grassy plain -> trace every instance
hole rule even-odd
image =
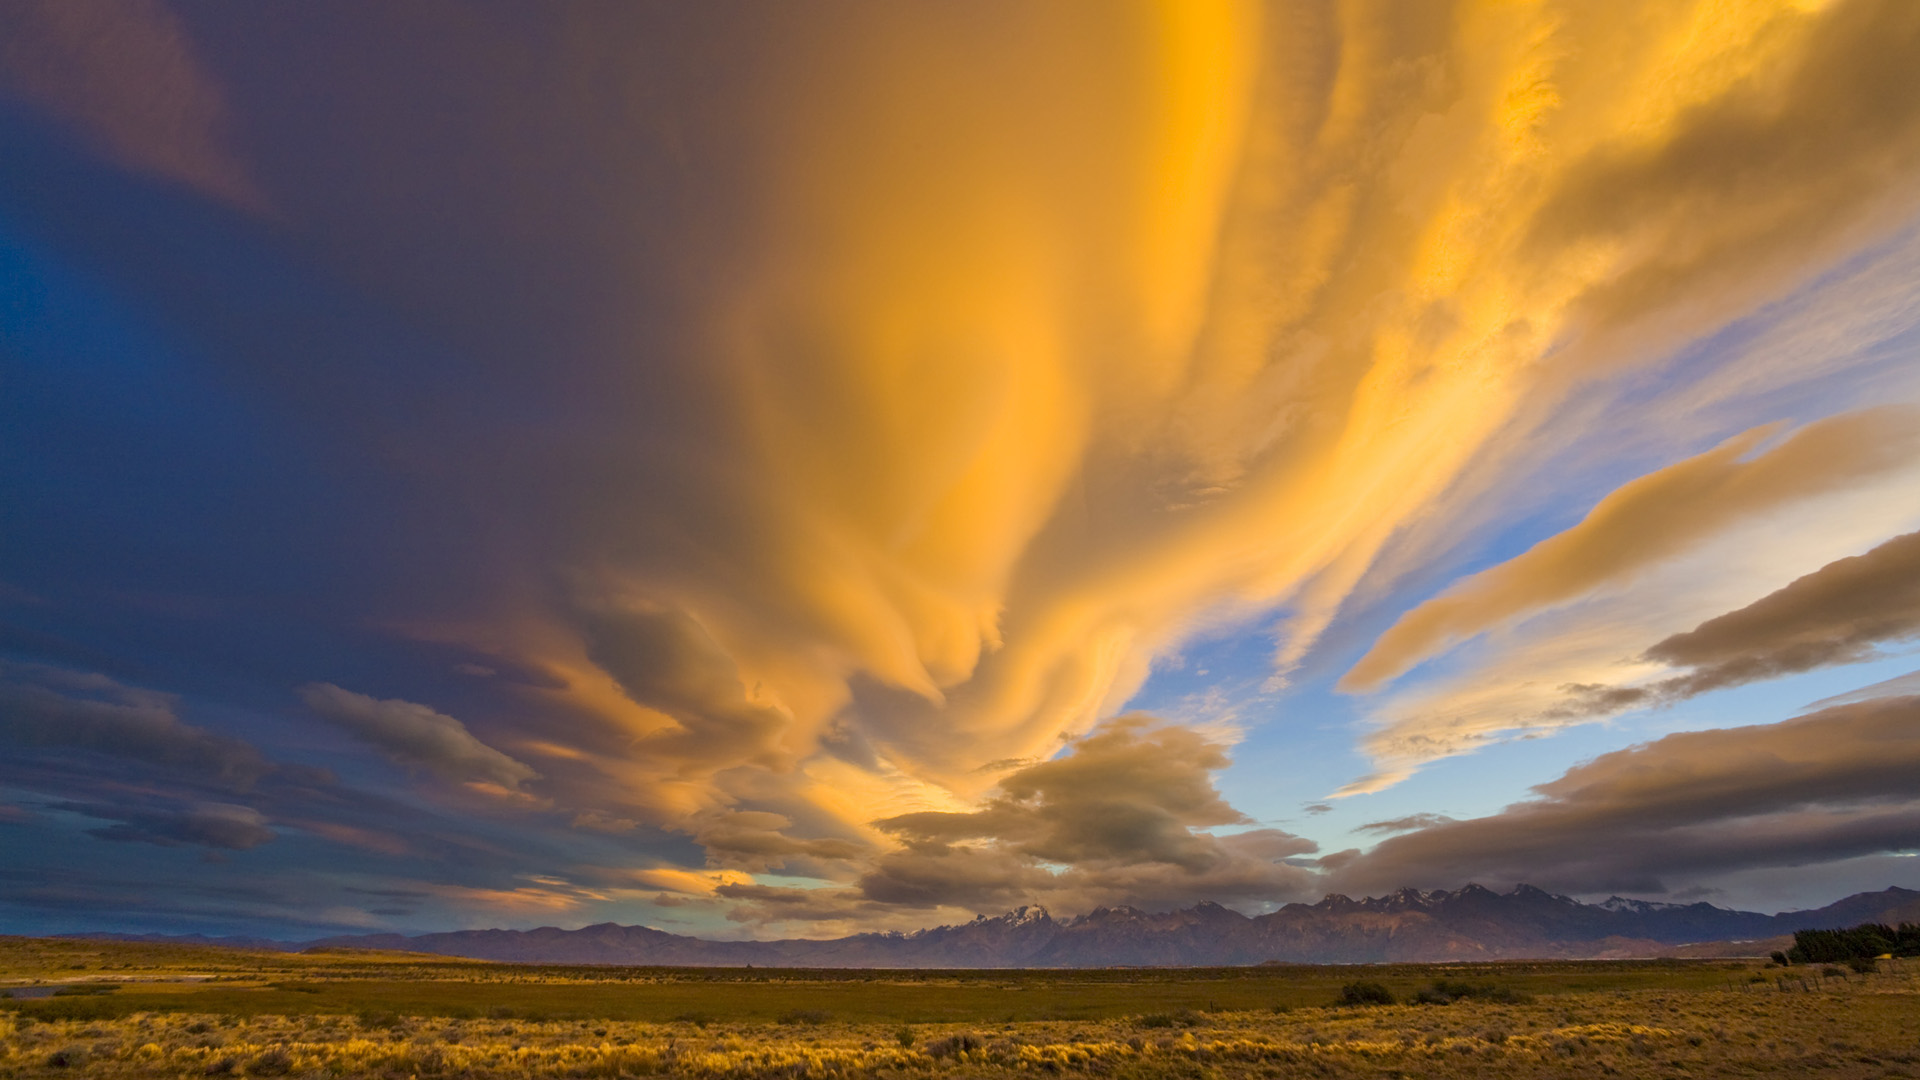
[[[804,1077],[948,1080],[1051,1072],[1135,1080],[1305,1076],[1920,1076],[1920,965],[1884,962],[1875,974],[1769,969],[1748,960],[1067,971],[913,972],[620,968],[507,965],[406,954],[276,954],[193,947],[0,938],[0,988],[37,996],[0,999],[0,1077],[78,1076],[531,1077],[687,1076],[723,1080],[799,1080]],[[1378,981],[1403,1001],[1438,981],[1497,988],[1505,999],[1362,1007],[1334,1005],[1354,980]]]

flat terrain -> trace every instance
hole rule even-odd
[[[1319,1076],[1920,1076],[1920,964],[1883,961],[1871,975],[1728,960],[1071,971],[886,972],[521,966],[395,953],[260,954],[205,947],[0,938],[0,1040],[0,1077],[76,1076],[527,1077],[661,1075],[725,1078],[872,1077],[981,1077],[1034,1071],[1120,1078]],[[1375,981],[1403,1002],[1436,985],[1475,991],[1448,1004],[1337,1005],[1347,983]]]

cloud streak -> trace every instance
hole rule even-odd
[[[1572,892],[1661,891],[1673,875],[1693,877],[1755,868],[1801,866],[1920,846],[1920,698],[1904,697],[1840,706],[1775,724],[1682,733],[1598,757],[1535,789],[1539,797],[1488,817],[1436,824],[1383,841],[1363,855],[1327,859],[1334,885],[1358,891],[1437,886],[1444,882],[1532,883]]]
[[[175,770],[186,778],[236,790],[248,789],[274,768],[252,745],[180,721],[175,713],[175,699],[170,695],[127,686],[102,675],[43,666],[0,661],[0,737],[20,748],[83,750]]]
[[[1772,448],[1756,452],[1772,430],[1765,428],[1747,431],[1706,452],[1628,483],[1601,500],[1581,522],[1490,570],[1483,571],[1400,617],[1341,680],[1340,687],[1352,693],[1371,690],[1453,643],[1630,577],[1637,571],[1670,558],[1750,518],[1812,496],[1827,494],[1910,463],[1920,440],[1920,414],[1905,408],[1884,408],[1834,417],[1807,426]],[[1661,660],[1658,645],[1649,655]]]
[[[1828,665],[1866,660],[1878,645],[1910,639],[1920,634],[1920,532],[1894,538],[1861,555],[1838,560],[1741,609],[1708,620],[1692,630],[1668,637],[1647,650],[1649,659],[1693,669],[1682,689],[1689,694]]]
[[[272,841],[276,836],[266,817],[252,807],[219,803],[204,803],[177,809],[80,803],[52,804],[51,809],[114,821],[112,825],[87,830],[91,836],[107,841],[148,843],[164,847],[185,844],[225,850],[246,850]]]
[[[1567,715],[1604,715],[1635,708],[1670,704],[1716,690],[1835,665],[1862,662],[1879,656],[1879,646],[1920,637],[1920,533],[1910,533],[1888,541],[1865,553],[1837,560],[1742,608],[1711,618],[1689,631],[1671,635],[1647,649],[1643,659],[1691,671],[1637,686],[1575,685],[1568,688],[1568,702],[1558,708]]]
[[[299,696],[315,713],[374,746],[401,764],[424,767],[452,781],[482,780],[513,789],[539,776],[531,767],[481,742],[458,720],[423,705],[396,699],[380,700],[323,682],[300,687]]]

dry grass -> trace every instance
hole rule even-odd
[[[1594,969],[1627,986],[1609,989],[1544,983],[1537,965],[1476,965],[1474,978],[1512,984],[1534,973],[1533,999],[1503,1002],[1469,998],[1442,1005],[1332,1007],[1339,983],[1356,977],[1353,968],[1251,972],[1255,985],[1312,987],[1321,1005],[1287,1008],[1162,1009],[1151,1003],[1203,976],[1176,972],[915,974],[841,972],[817,982],[788,972],[778,985],[803,993],[833,986],[876,986],[890,993],[934,997],[996,978],[1000,994],[1040,995],[1089,984],[1142,996],[1132,1015],[1007,1022],[982,1013],[965,1022],[909,1023],[871,1018],[851,1022],[814,1007],[763,1020],[736,1010],[673,1020],[452,1018],[385,1011],[280,1013],[125,1010],[121,993],[12,1003],[0,1012],[0,1077],[585,1077],[666,1076],[729,1080],[797,1080],[804,1077],[949,1080],[1048,1073],[1133,1080],[1263,1077],[1920,1076],[1920,989],[1913,972],[1888,965],[1873,975],[1778,983],[1779,971],[1721,966]],[[490,994],[513,991],[516,972],[550,993],[582,993],[613,980],[566,982],[552,970],[489,965],[490,982],[470,985]],[[720,1000],[765,986],[734,972],[680,972],[646,986],[713,990]],[[345,999],[345,964],[333,964],[328,992],[311,994],[238,986],[210,993]],[[180,977],[181,965],[167,966],[111,970],[126,976]],[[59,1017],[66,1004],[120,1007],[111,1015]],[[393,966],[373,964],[368,988],[397,985]],[[1649,971],[1671,985],[1633,988]],[[1433,967],[1428,978],[1455,978],[1462,969]],[[424,980],[447,972],[425,964],[415,970]],[[182,993],[181,1005],[210,1001],[203,993]],[[1389,969],[1391,978],[1413,979],[1414,969]]]

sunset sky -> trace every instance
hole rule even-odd
[[[1920,8],[1913,0],[984,0],[518,4],[417,0],[15,0],[0,6],[0,932],[126,930],[277,935],[623,922],[712,937],[822,936],[949,923],[1035,901],[1062,915],[1125,902],[1156,911],[1210,899],[1252,914],[1297,900],[1479,884],[1781,911],[1920,880]]]

